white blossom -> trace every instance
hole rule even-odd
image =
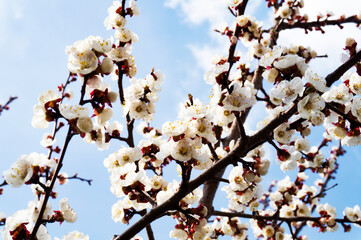
[[[105,53],[109,51],[112,47],[112,39],[105,39],[100,36],[89,36],[88,39],[91,48],[92,48],[96,51],[101,53]]]
[[[129,42],[132,38],[132,32],[128,29],[124,27],[125,28],[118,28],[115,32],[115,38],[122,42]]]
[[[31,163],[27,160],[23,158],[21,158],[11,165],[10,169],[4,171],[3,174],[5,181],[9,184],[14,187],[19,187],[24,183],[30,180],[33,174],[33,171]]]
[[[235,82],[230,85],[234,87],[234,88],[231,94],[227,94],[224,100],[223,99],[224,107],[225,109],[231,111],[242,111],[249,107],[253,106],[256,102],[256,98],[255,97],[256,91],[254,88],[253,84],[249,83],[248,85],[247,81],[243,87],[239,84]]]
[[[325,116],[324,115],[324,114],[320,111],[324,109],[325,105],[325,102],[318,93],[311,93],[298,102],[298,111],[301,117],[312,121],[312,123],[316,125],[320,125],[323,121]]]
[[[352,95],[349,91],[349,89],[345,84],[341,84],[337,87],[333,86],[330,90],[326,92],[322,95],[323,99],[327,102],[336,102],[341,104],[345,104],[351,101]]]
[[[361,94],[361,78],[357,73],[353,73],[350,78],[349,81],[349,87],[354,94],[359,95]]]
[[[273,95],[280,99],[282,99],[284,103],[289,104],[293,102],[301,93],[303,89],[303,86],[301,78],[297,77],[296,77],[289,81],[285,80],[280,82],[272,93],[273,93]]]
[[[120,47],[113,48],[107,53],[110,58],[114,61],[119,62],[130,58],[130,54],[132,50],[132,45],[128,43],[123,47],[119,46]]]
[[[271,66],[271,65],[275,59],[280,58],[283,52],[283,48],[280,46],[275,46],[273,49],[267,52],[261,58],[259,62],[260,66],[266,67]]]
[[[108,57],[104,57],[102,61],[101,66],[102,73],[106,74],[106,75],[110,74],[113,70],[114,69],[114,65],[112,59]]]
[[[279,17],[287,19],[288,18],[291,16],[292,10],[289,6],[287,2],[283,3],[281,7],[277,10],[276,15],[276,16],[280,16]]]
[[[104,21],[104,24],[105,26],[108,30],[114,28],[120,28],[124,27],[126,23],[126,19],[117,12],[121,7],[121,2],[119,1],[113,1],[113,5],[108,8],[108,15]]]
[[[82,233],[78,231],[73,231],[66,235],[64,235],[62,239],[55,238],[55,240],[89,240],[89,236],[84,234],[85,233]]]
[[[196,153],[194,143],[191,139],[185,138],[171,144],[173,145],[170,152],[173,158],[180,161],[187,161],[189,160],[196,155]]]
[[[307,81],[317,90],[321,92],[325,92],[328,91],[329,88],[326,85],[326,81],[323,77],[318,75],[318,74],[313,72],[310,68],[308,68],[305,73],[305,77],[306,81]]]
[[[72,119],[79,118],[88,117],[88,109],[80,105],[61,104],[59,107],[59,110],[62,115],[63,116],[67,119]]]
[[[361,121],[361,97],[358,96],[354,98],[352,102],[351,112],[353,116],[355,116],[360,123]]]
[[[353,208],[347,207],[344,209],[343,214],[346,218],[353,222],[358,221],[361,217],[361,211],[359,206],[357,205],[356,204]]]
[[[129,163],[133,163],[134,162],[142,157],[142,153],[140,149],[138,147],[132,148],[128,147],[130,148],[121,147],[119,150],[109,155],[109,157],[104,160],[104,166],[110,170],[113,168],[123,166]]]
[[[48,90],[41,93],[38,99],[38,104],[33,107],[33,111],[34,115],[31,122],[33,127],[36,128],[44,128],[48,127],[49,123],[46,119],[46,115],[44,106],[47,102],[55,100],[60,98],[59,94],[56,92],[52,90]]]
[[[60,210],[65,221],[67,222],[74,223],[77,219],[77,215],[72,208],[71,209],[68,203],[68,199],[66,198],[62,198],[60,201]]]
[[[188,235],[183,229],[175,229],[171,230],[171,231],[169,235],[172,239],[173,238],[180,240],[186,240]]]
[[[75,73],[79,73],[84,75],[92,72],[97,68],[98,64],[98,59],[96,55],[93,51],[89,50],[87,50],[83,52],[75,52],[70,54],[68,60],[68,68],[70,72]]]
[[[125,213],[124,210],[132,208],[132,206],[130,200],[126,197],[120,200],[112,206],[112,219],[116,222],[128,223],[128,221],[123,217],[125,217]]]
[[[229,175],[229,184],[232,190],[235,191],[242,191],[248,187],[248,184],[243,177],[243,169],[241,166],[237,166],[232,169]]]
[[[291,54],[290,54],[283,56],[279,57],[273,62],[273,66],[278,69],[286,69],[295,65],[300,61],[304,60],[303,59],[297,55]]]
[[[236,23],[239,25],[237,26],[243,27],[249,23],[251,19],[251,17],[249,16],[243,15],[239,15],[241,16],[237,16],[236,21]]]
[[[135,1],[134,0],[130,0],[129,2],[129,6],[132,11],[134,16],[139,16],[140,14],[140,10],[138,6],[137,6]]]
[[[295,131],[296,130],[290,129],[289,129],[290,127],[288,123],[284,123],[280,125],[274,130],[274,139],[278,142],[283,144],[287,144],[290,143],[292,137]]]

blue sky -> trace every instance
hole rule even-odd
[[[47,153],[39,143],[45,132],[50,132],[50,128],[45,130],[31,128],[32,108],[37,102],[37,98],[42,91],[53,89],[65,81],[68,74],[65,46],[70,45],[76,40],[83,39],[90,35],[99,35],[107,38],[113,35],[113,31],[107,31],[102,24],[112,1],[64,0],[45,1],[7,0],[0,0],[0,46],[2,75],[0,79],[0,103],[4,103],[9,96],[19,96],[18,100],[11,104],[10,111],[3,112],[0,118],[0,172],[6,169],[21,155],[33,152]],[[162,122],[175,120],[177,116],[178,103],[186,99],[188,92],[206,102],[211,88],[203,82],[203,73],[209,67],[210,57],[215,53],[226,54],[227,46],[224,40],[210,30],[231,18],[226,9],[225,0],[182,0],[164,1],[138,0],[141,12],[140,17],[128,20],[128,28],[138,34],[139,42],[134,45],[133,51],[139,71],[137,77],[142,78],[154,67],[163,71],[166,77],[157,107],[157,115],[154,122],[154,126],[161,126]],[[94,180],[92,186],[88,187],[86,183],[73,181],[64,186],[57,187],[59,198],[52,202],[53,208],[57,210],[59,199],[66,196],[79,217],[75,224],[64,223],[60,226],[56,224],[50,224],[48,230],[52,236],[60,237],[64,234],[76,229],[90,235],[91,239],[110,239],[113,234],[119,233],[127,226],[113,223],[110,216],[111,206],[118,200],[110,193],[107,169],[103,165],[103,159],[120,147],[116,141],[109,149],[101,152],[93,145],[88,145],[77,137],[71,144],[62,170],[71,175],[77,172],[80,176]],[[347,27],[339,34],[336,27],[332,28],[329,35],[313,34],[304,37],[301,30],[295,35],[286,32],[280,36],[280,41],[285,44],[296,42],[312,46],[322,54],[326,53],[326,49],[331,49],[330,60],[318,60],[311,66],[324,75],[340,64],[338,55],[342,52],[345,37],[352,36],[361,40],[360,30],[353,27]],[[353,206],[360,203],[361,189],[359,182],[361,175],[359,168],[361,162],[359,148],[349,148],[349,156],[341,159],[341,167],[336,181],[339,185],[328,193],[328,203],[336,206],[339,216],[345,206]],[[27,207],[27,201],[34,199],[27,185],[17,189],[5,187],[4,193],[0,198],[0,211],[10,215],[16,211]],[[360,5],[356,11],[348,5],[354,2],[349,0],[340,5],[335,1],[319,1],[305,1],[312,13],[326,9],[348,13],[359,13]],[[250,1],[251,8],[247,14],[254,14],[260,21],[269,19],[261,0]],[[164,228],[164,224],[175,225],[173,220],[168,219],[154,225],[157,239],[166,239],[168,235]],[[248,129],[254,129],[254,122],[262,119],[261,107],[251,115],[252,121],[247,123]],[[337,234],[315,235],[309,239],[319,239],[327,236],[328,239],[339,239],[342,234],[342,228]],[[355,239],[361,236],[360,229],[354,229],[352,233],[346,234],[344,238]],[[264,181],[269,183],[273,177],[283,173],[277,170],[278,166],[273,161],[272,168],[276,173]],[[228,200],[218,199],[217,205],[227,206]],[[79,92],[79,82],[71,87],[74,92]],[[57,139],[57,144],[62,145],[63,140],[61,134]],[[316,233],[317,229],[311,229],[311,233]],[[245,49],[240,50],[246,56]]]

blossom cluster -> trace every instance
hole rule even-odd
[[[332,79],[332,74],[324,77],[315,72],[308,64],[319,55],[309,47],[277,45],[278,32],[295,25],[309,23],[307,15],[301,15],[300,10],[304,5],[303,0],[277,1],[266,0],[267,5],[274,8],[274,27],[265,30],[262,23],[251,16],[243,15],[247,1],[233,0],[228,1],[229,9],[234,16],[234,22],[218,32],[230,40],[230,49],[227,56],[217,55],[212,59],[212,68],[204,74],[204,80],[213,87],[209,103],[204,103],[190,94],[185,102],[181,103],[178,120],[165,122],[159,129],[151,126],[155,111],[155,106],[165,77],[161,71],[152,69],[143,79],[135,77],[137,69],[132,52],[133,44],[138,41],[138,36],[127,28],[127,17],[137,16],[140,12],[135,0],[129,0],[129,8],[124,5],[126,1],[114,1],[104,22],[105,28],[115,30],[114,36],[108,39],[98,36],[90,36],[67,47],[69,77],[64,85],[58,86],[58,91],[50,90],[42,92],[33,110],[32,126],[36,128],[48,128],[50,124],[54,124],[53,133],[45,133],[40,143],[50,151],[48,155],[34,153],[23,155],[4,172],[4,184],[19,187],[26,184],[31,186],[37,200],[29,202],[27,209],[21,210],[6,218],[1,215],[0,223],[4,223],[3,238],[7,240],[33,239],[46,240],[51,239],[46,228],[47,222],[74,223],[79,217],[64,198],[59,201],[59,208],[53,210],[49,198],[56,198],[55,183],[64,184],[70,179],[88,180],[60,172],[68,145],[73,137],[78,135],[87,143],[93,143],[101,150],[108,149],[112,140],[125,143],[103,160],[103,164],[109,173],[110,190],[119,200],[110,208],[113,221],[129,225],[135,215],[148,216],[154,212],[148,209],[166,208],[153,219],[168,215],[174,218],[175,225],[168,235],[179,240],[196,239],[217,239],[222,236],[230,236],[234,239],[246,239],[249,225],[257,238],[277,240],[288,239],[305,239],[297,235],[305,225],[317,228],[322,232],[335,232],[341,225],[347,232],[351,228],[344,223],[361,224],[361,211],[358,205],[344,208],[343,218],[337,218],[336,209],[327,203],[321,203],[330,180],[334,178],[339,165],[338,160],[345,152],[342,146],[352,146],[361,145],[361,68],[358,62],[356,72],[349,70],[349,61],[359,53],[356,40],[348,38],[343,56],[344,68],[342,82],[337,86],[330,86],[339,79]],[[294,181],[288,176],[270,186],[269,191],[264,191],[263,177],[268,174],[273,156],[265,154],[267,142],[275,151],[274,157],[283,172],[299,170]],[[244,124],[249,112],[259,102],[265,103],[267,117],[258,123],[255,131],[245,129]],[[217,188],[222,184],[221,189],[229,200],[227,209],[218,212],[212,204]],[[248,57],[256,60],[258,64],[256,68],[251,64],[244,63],[241,54],[235,49],[239,41],[249,48]],[[310,136],[313,127],[323,125],[325,129],[320,145],[314,145]],[[60,240],[88,240],[90,236],[74,230]],[[67,86],[78,81],[81,85],[79,102],[74,104],[71,100],[76,96]],[[124,123],[114,120],[113,106],[118,102],[122,106]],[[67,127],[68,131],[63,148],[56,145],[57,132]],[[178,171],[181,179],[168,179],[164,173],[173,167]],[[136,143],[133,130],[135,122],[140,122],[137,128],[141,140]],[[107,75],[117,82],[117,90],[112,91],[111,86],[106,80]],[[312,173],[318,173],[321,178],[310,184],[307,180]],[[336,140],[340,142],[326,153],[326,145]],[[227,179],[221,177],[227,166],[231,166]],[[241,222],[240,217],[251,218],[250,224]],[[288,223],[290,234],[286,233],[283,223]],[[129,236],[125,239],[142,239],[138,236]],[[129,76],[129,83],[125,84],[122,79]],[[316,23],[320,24],[322,17],[318,17]],[[268,81],[263,87],[262,80]],[[328,14],[323,24],[327,24]]]

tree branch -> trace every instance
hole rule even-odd
[[[0,103],[0,116],[2,112],[4,110],[9,110],[9,104],[14,101],[14,100],[18,98],[19,97],[10,97],[6,103],[4,104],[6,105],[1,105]]]
[[[361,60],[361,51],[358,51],[356,54],[351,57],[344,63],[333,72],[326,77],[327,86],[329,87],[336,81],[348,70]]]
[[[203,190],[203,195],[200,201],[209,211],[213,205],[213,201],[214,197],[219,185],[219,181],[209,181],[204,183]],[[225,142],[222,141],[223,147],[227,147],[231,140],[230,138],[234,139],[238,139],[240,135],[241,131],[240,126],[241,122],[236,118],[232,125],[231,131]],[[228,56],[227,62],[228,61],[230,65],[225,77],[228,80],[232,67],[235,61],[234,58],[235,50],[238,42],[230,44]],[[248,1],[249,0],[243,0],[241,4],[239,5],[237,15],[239,16],[244,14]],[[224,174],[225,168],[223,169],[219,169],[216,174],[210,178],[222,178],[223,174]],[[232,35],[238,37],[242,28],[237,25],[234,34]],[[245,136],[244,128],[242,132]]]
[[[289,217],[291,218],[279,217],[278,215],[274,215],[270,216],[271,215],[265,215],[267,216],[249,214],[238,212],[232,212],[214,211],[212,215],[217,216],[230,217],[230,218],[234,217],[238,217],[250,219],[273,221],[272,220],[282,221],[288,223],[299,222],[308,221],[319,222],[319,220],[323,217],[300,217],[302,216],[296,217]],[[343,218],[344,219],[335,219],[335,222],[340,223],[354,223],[360,225],[361,225],[361,220],[359,221],[353,222],[347,219]],[[297,236],[296,234],[295,232],[295,236]]]
[[[321,27],[335,25],[340,26],[341,24],[348,23],[353,23],[360,24],[361,20],[356,16],[349,16],[351,17],[337,19],[333,20],[328,20],[328,19],[320,21],[304,22],[297,22],[290,24],[285,22],[281,23],[281,24],[278,29],[279,31],[289,29],[301,28],[307,30],[311,30],[316,27],[319,28]]]
[[[46,206],[56,181],[62,165],[68,145],[73,135],[71,133],[71,126],[69,126],[67,135],[64,144],[62,152],[56,169],[50,184],[47,188],[45,192],[45,195],[40,212],[37,219],[31,235],[30,240],[34,240],[37,239],[36,236],[37,232],[39,228],[42,223],[43,214],[44,214]]]
[[[91,182],[93,181],[92,179],[88,179],[82,178],[77,176],[77,174],[76,172],[73,176],[69,177],[59,177],[58,175],[58,178],[62,178],[70,180],[71,179],[75,179],[85,182],[87,182],[89,186],[91,186]]]
[[[56,169],[52,178],[49,186],[46,188],[45,193],[44,201],[43,201],[39,215],[36,221],[30,237],[30,240],[34,240],[36,239],[36,235],[39,228],[42,223],[43,214],[44,214],[46,207],[48,201],[55,184],[56,180],[57,181],[60,170],[62,167],[66,151],[69,144],[71,140],[74,135],[72,133],[72,128],[70,124],[68,127],[68,131],[66,137],[58,163]],[[88,76],[86,76],[88,75],[84,76],[84,81],[81,90],[81,94],[79,102],[80,105],[84,100],[85,92]],[[68,83],[70,76],[70,74],[66,82]],[[50,151],[49,156],[52,155]]]

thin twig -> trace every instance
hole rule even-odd
[[[211,143],[209,142],[207,142],[207,145],[210,150],[211,153],[214,160],[217,161],[219,160],[218,156],[213,147]]]
[[[39,228],[42,223],[43,214],[44,214],[49,198],[54,187],[56,181],[57,181],[60,170],[62,168],[65,155],[68,146],[73,136],[71,127],[69,124],[68,129],[68,131],[66,137],[62,150],[58,163],[53,176],[50,183],[45,192],[45,195],[44,200],[42,204],[40,212],[36,221],[30,237],[30,240],[34,240],[36,239],[36,235]],[[84,81],[82,86],[80,100],[79,99],[79,104],[81,104],[84,98],[85,94],[85,92],[88,76],[84,76]],[[68,81],[70,76],[69,76],[67,81]]]
[[[142,196],[153,206],[151,207],[156,207],[157,205],[157,203],[153,200],[154,199],[145,192],[140,189],[137,189],[137,190],[140,194]]]
[[[304,22],[296,22],[291,24],[284,22],[282,23],[278,29],[279,31],[288,29],[303,28],[301,29],[311,30],[316,27],[318,28],[326,26],[338,25],[339,27],[341,24],[348,23],[354,23],[359,24],[361,23],[361,19],[358,19],[357,16],[351,16],[349,17],[340,19],[332,20],[328,20],[328,19],[320,21]]]
[[[230,218],[234,217],[238,217],[252,219],[260,220],[273,221],[273,220],[282,221],[288,223],[299,222],[308,221],[319,222],[319,220],[323,217],[318,217],[304,216],[285,218],[287,217],[282,217],[275,215],[267,215],[263,216],[258,214],[258,215],[242,213],[243,212],[226,212],[215,210],[214,210],[212,214],[212,215],[217,216],[230,217]],[[340,223],[353,223],[357,224],[361,226],[361,220],[353,222],[347,219],[343,218],[341,219],[335,219],[335,222]]]
[[[0,103],[0,116],[2,112],[4,110],[9,110],[9,104],[13,102],[14,100],[18,98],[19,97],[10,97],[6,103],[4,104],[6,105],[1,105]]]
[[[344,63],[340,66],[333,72],[326,77],[327,86],[329,87],[342,76],[345,72],[351,68],[357,63],[361,60],[361,51],[358,51],[356,54],[351,57]]]
[[[40,212],[37,219],[31,235],[30,240],[34,240],[36,239],[36,235],[39,228],[42,223],[43,214],[44,214],[47,203],[51,194],[53,188],[57,179],[57,177],[59,173],[62,166],[62,162],[63,162],[68,145],[70,142],[73,135],[71,133],[71,127],[69,126],[67,135],[64,144],[62,152],[56,169],[50,184],[45,192],[45,195]]]
[[[87,182],[89,186],[91,186],[91,182],[93,181],[92,179],[88,179],[82,178],[77,176],[77,173],[76,173],[71,177],[62,177],[58,176],[58,178],[62,178],[70,180],[71,179],[76,179],[82,181]]]

